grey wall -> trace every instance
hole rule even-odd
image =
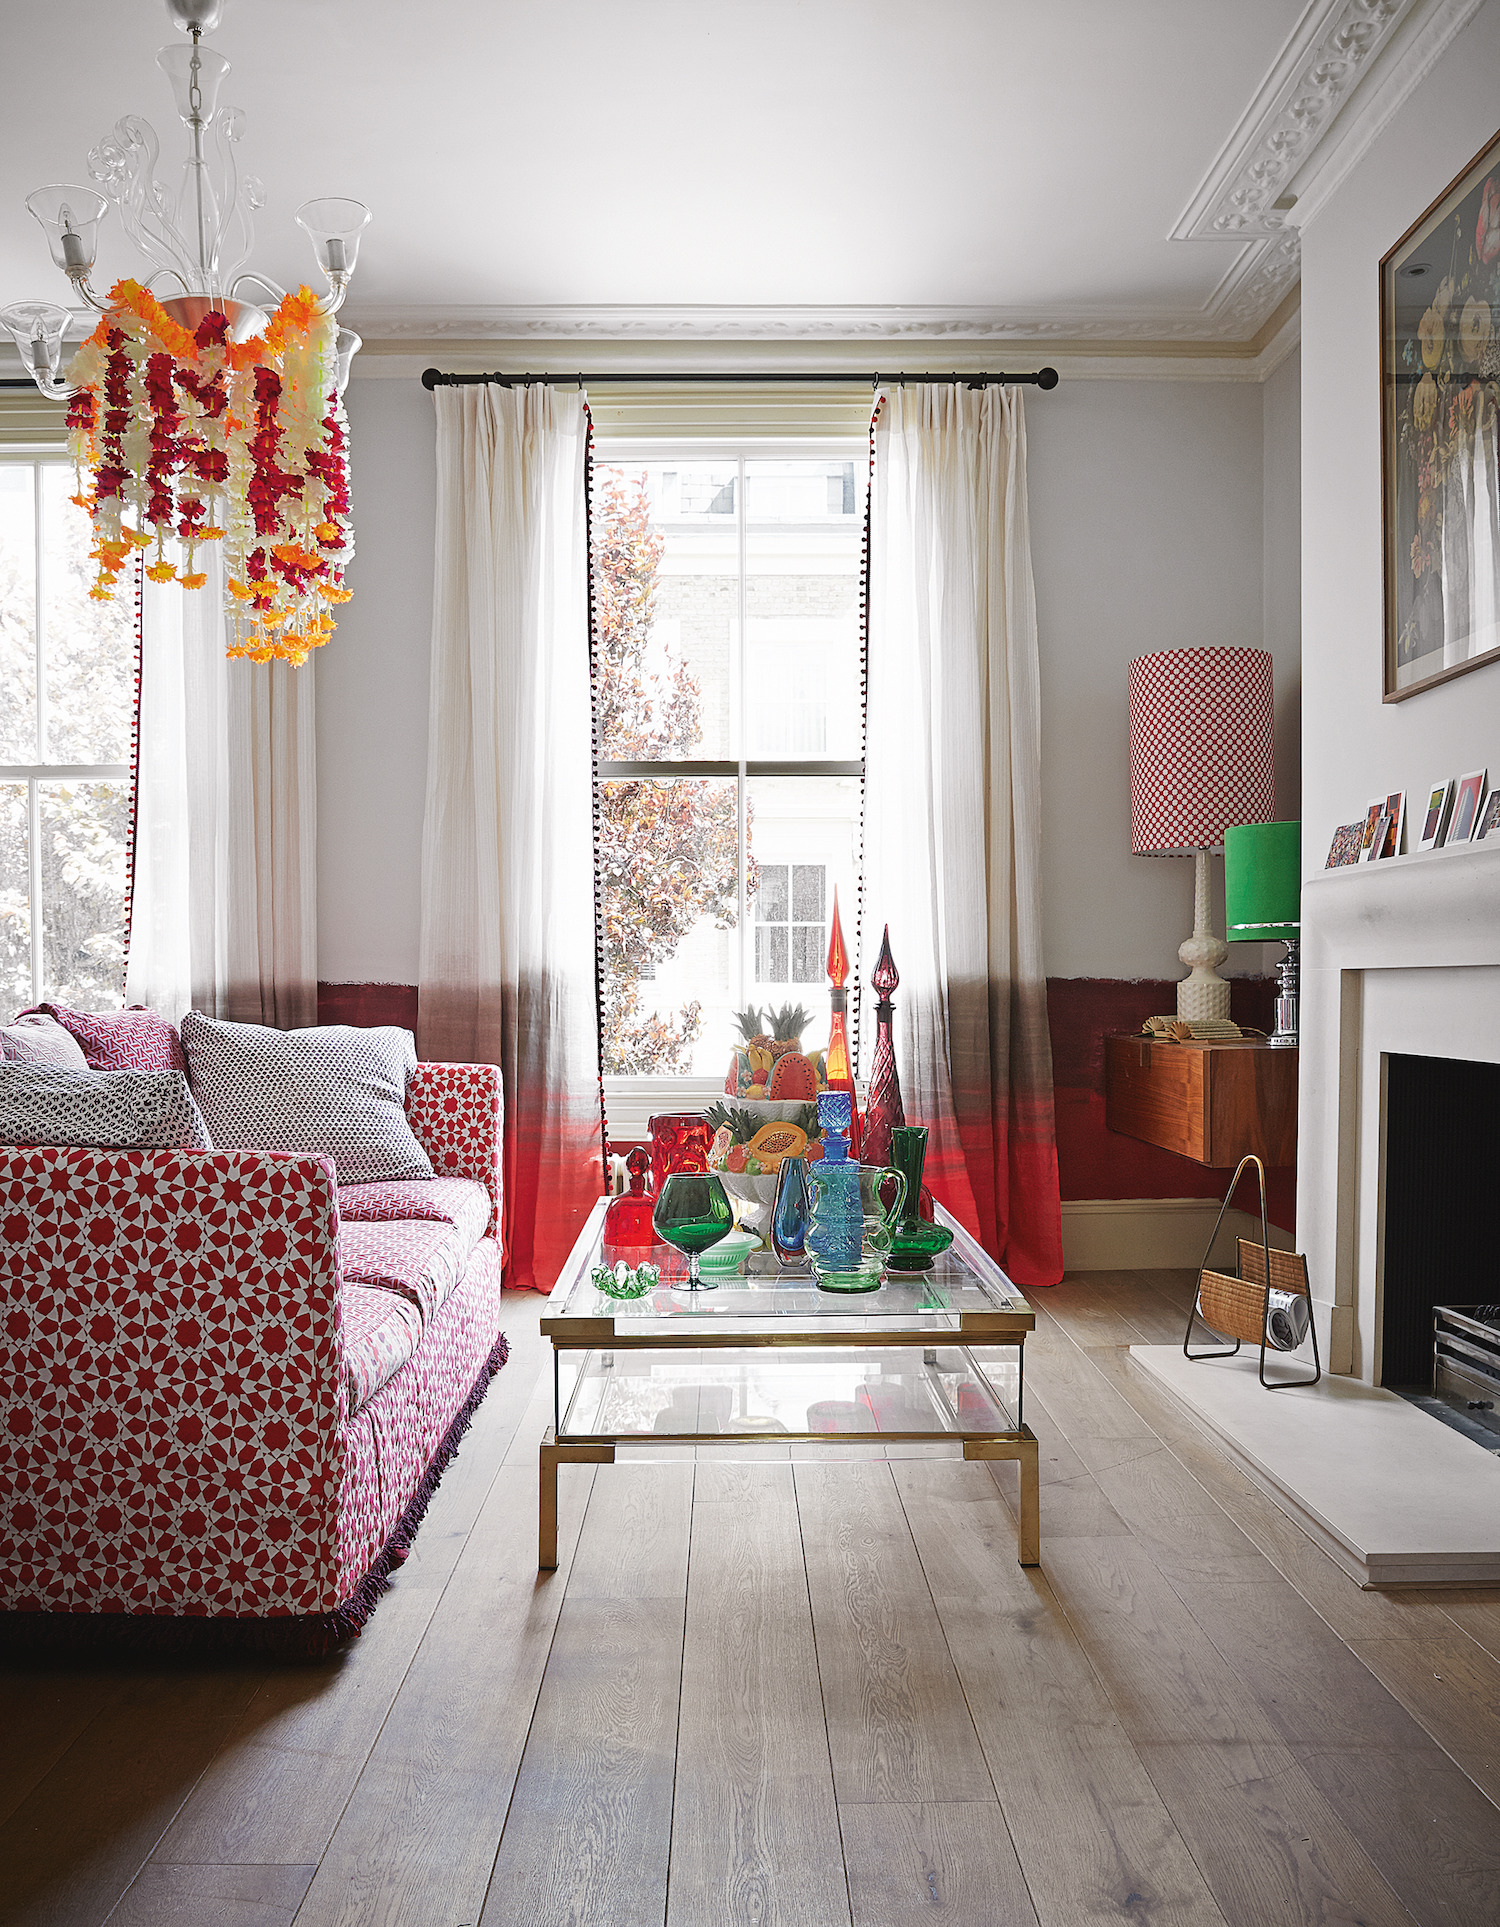
[[[1077,380],[1028,401],[1028,473],[1043,685],[1044,912],[1047,973],[1054,977],[1178,978],[1177,946],[1192,928],[1193,875],[1190,861],[1133,856],[1130,852],[1127,669],[1131,657],[1156,649],[1261,645],[1273,651],[1278,713],[1278,814],[1296,814],[1298,645],[1295,603],[1295,512],[1288,535],[1285,499],[1296,480],[1296,375],[1285,363],[1268,384]],[[1263,946],[1234,946],[1225,970],[1250,975],[1263,969]],[[1222,865],[1215,859],[1216,929],[1223,932]],[[1266,496],[1274,498],[1275,564],[1267,549]]]
[[[1278,814],[1295,816],[1298,801],[1297,366],[1293,356],[1265,384],[1075,380],[1028,399],[1030,505],[1043,681],[1045,964],[1052,977],[1178,977],[1176,949],[1192,923],[1192,865],[1130,855],[1126,664],[1147,649],[1227,644],[1270,647],[1278,686]],[[433,401],[416,380],[361,376],[349,393],[358,553],[335,639],[317,656],[319,792],[319,974],[325,981],[417,981],[435,481]],[[1251,974],[1265,967],[1260,946],[1233,949],[1227,970]]]
[[[351,382],[349,402],[357,554],[349,578],[355,597],[338,612],[338,632],[317,656],[319,937],[319,977],[325,981],[415,983],[418,972],[421,838],[425,781],[436,474],[433,400],[417,381],[368,378]]]

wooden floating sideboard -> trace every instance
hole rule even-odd
[[[1256,1154],[1269,1166],[1289,1166],[1296,1162],[1298,1051],[1249,1039],[1215,1043],[1164,1043],[1141,1035],[1105,1036],[1105,1111],[1107,1127],[1215,1168],[1233,1167],[1245,1154]]]

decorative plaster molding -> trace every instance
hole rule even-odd
[[[1287,222],[1274,206],[1385,44],[1418,0],[1312,0],[1262,85],[1171,232],[1173,240],[1279,237]]]
[[[1296,207],[1288,212],[1288,224],[1300,229],[1315,216],[1347,178],[1412,93],[1423,82],[1456,37],[1478,13],[1485,0],[1425,0],[1409,13],[1398,33],[1387,40],[1376,60],[1368,65],[1356,98],[1345,108],[1333,138],[1323,141],[1295,177]]]
[[[906,343],[969,342],[1208,343],[1247,339],[1253,327],[1231,336],[1219,316],[1200,309],[1165,314],[1142,309],[1020,309],[823,306],[774,307],[560,306],[543,308],[351,306],[347,318],[368,340],[509,341]],[[1255,320],[1263,322],[1287,291],[1284,284]],[[1249,302],[1233,304],[1236,321],[1249,312]]]

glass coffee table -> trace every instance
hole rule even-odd
[[[890,1273],[877,1291],[852,1296],[823,1292],[807,1272],[782,1268],[770,1251],[753,1252],[742,1274],[724,1273],[714,1289],[689,1290],[684,1258],[667,1246],[617,1251],[601,1243],[606,1200],[600,1199],[574,1246],[539,1327],[554,1347],[554,1419],[540,1446],[539,1568],[557,1565],[557,1475],[560,1462],[611,1463],[620,1454],[713,1447],[715,1456],[949,1457],[1020,1462],[1019,1561],[1039,1563],[1039,1469],[1037,1440],[1023,1421],[1023,1347],[1035,1315],[1001,1269],[940,1206],[938,1220],[954,1232],[953,1246],[925,1273]],[[592,1266],[619,1258],[661,1266],[661,1286],[635,1300],[615,1300],[592,1286]]]

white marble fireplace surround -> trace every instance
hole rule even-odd
[[[1384,1174],[1383,1096],[1386,1054],[1397,1052],[1500,1063],[1500,840],[1325,872],[1303,884],[1297,1245],[1306,1256],[1326,1368],[1377,1385],[1380,1379],[1381,1202]]]

